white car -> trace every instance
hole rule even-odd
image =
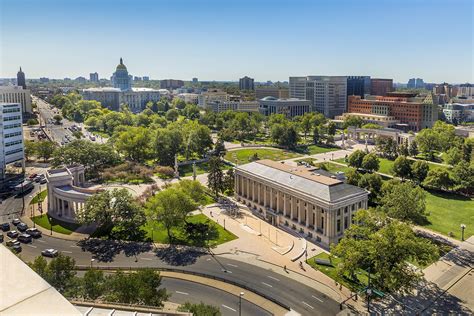
[[[42,255],[44,256],[53,258],[58,256],[59,253],[58,250],[50,248],[51,249],[46,249],[41,252]]]

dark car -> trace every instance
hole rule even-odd
[[[22,232],[26,231],[28,228],[27,224],[23,223],[19,223],[17,226],[17,229]]]
[[[32,242],[32,238],[31,235],[27,234],[22,234],[18,236],[18,241],[25,243],[29,243]]]
[[[34,238],[37,238],[42,237],[42,232],[36,228],[29,228],[24,232],[27,234],[28,234]]]
[[[10,224],[8,223],[4,223],[1,225],[1,229],[4,231],[9,231],[10,229]]]
[[[41,178],[40,182],[38,183],[42,184],[46,184],[47,182],[46,178]]]
[[[34,173],[30,175],[29,178],[30,179],[34,179],[37,175],[38,174]]]
[[[14,231],[9,231],[7,234],[8,237],[12,238],[16,238],[20,235],[19,234],[17,231],[13,230]]]
[[[21,245],[15,244],[17,245],[13,245],[11,248],[12,251],[18,253],[22,251],[22,249]]]
[[[59,252],[58,250],[54,249],[46,249],[44,250],[40,253],[44,256],[53,258],[58,256]]]
[[[12,220],[12,224],[15,226],[19,224],[20,223],[21,223],[20,219],[16,218]]]

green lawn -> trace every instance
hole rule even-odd
[[[193,175],[193,168],[192,164],[188,164],[190,165],[181,166],[178,168],[180,177],[191,176]],[[205,173],[207,173],[209,169],[209,163],[206,162],[202,163],[196,164],[196,173],[197,175]],[[231,168],[229,165],[225,164],[222,165],[223,169],[223,170],[227,170]]]
[[[451,232],[453,233],[453,238],[460,240],[461,238],[461,231],[460,224],[466,224],[465,235],[465,240],[474,234],[474,200],[455,194],[436,192],[432,192],[426,191],[426,207],[429,214],[428,219],[431,223],[425,226],[425,227],[434,231],[447,235]]]
[[[324,170],[326,167],[327,171],[328,171],[332,173],[341,172],[347,173],[348,171],[352,169],[352,168],[347,166],[343,166],[329,162],[325,162],[327,163],[317,163],[316,166],[322,167]],[[324,164],[325,168],[321,166]]]
[[[44,228],[49,230],[51,227],[51,223],[52,223],[52,230],[55,232],[68,235],[75,231],[76,229],[80,227],[81,226],[77,224],[60,221],[56,219],[52,218],[52,220],[50,223],[49,218],[49,217],[45,214],[31,218],[38,225]]]
[[[347,277],[342,278],[337,275],[336,268],[341,259],[335,258],[330,259],[330,256],[326,253],[321,253],[311,258],[306,261],[309,265],[315,269],[320,271],[328,276],[333,279],[342,284],[346,287],[352,290],[359,290],[363,287],[367,285],[368,279],[365,271],[361,270],[361,273],[357,274],[358,281],[351,280]],[[324,259],[329,260],[333,263],[333,267],[331,267],[324,265],[317,264],[314,259]]]
[[[326,153],[328,152],[340,150],[340,148],[334,147],[325,147],[319,146],[312,144],[314,145],[309,145],[307,148],[307,154],[313,155],[315,154]]]
[[[218,224],[212,221],[206,216],[203,214],[197,214],[199,215],[194,215],[187,218],[187,222],[192,223],[206,223],[212,227],[211,239],[206,244],[212,247],[235,239],[238,237],[226,230]],[[178,228],[172,229],[172,234],[174,238],[174,243],[177,244],[192,246],[204,246],[204,241],[197,239],[189,239],[185,232],[184,227],[180,227]],[[147,226],[143,227],[146,231],[146,236],[153,239],[156,243],[168,244],[169,241],[165,227],[164,228],[161,224],[152,231],[151,227]]]
[[[263,149],[255,148],[249,148],[247,149],[241,149],[232,151],[228,151],[225,156],[225,159],[234,163],[239,164],[244,164],[250,162],[249,158],[253,156],[256,152],[259,159],[268,159],[277,161],[287,159],[299,157],[302,155],[297,153],[274,148],[267,148]]]
[[[34,198],[30,201],[30,205],[35,204],[36,204],[41,201],[43,201],[47,195],[47,190],[44,190],[42,191],[33,197]]]

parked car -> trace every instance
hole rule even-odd
[[[21,245],[17,244],[16,244],[12,246],[11,249],[14,252],[18,253],[22,251],[22,249]]]
[[[8,223],[4,223],[1,225],[1,229],[4,231],[9,231],[10,229],[10,224]]]
[[[16,226],[21,223],[21,220],[17,218],[16,218],[12,220],[12,224],[15,226]]]
[[[29,228],[24,232],[27,234],[28,234],[34,238],[38,238],[42,237],[42,232],[36,228]]]
[[[47,182],[46,178],[42,178],[39,182],[41,184],[46,184]]]
[[[58,250],[54,249],[50,248],[52,249],[46,249],[41,252],[42,255],[44,256],[53,258],[58,256],[59,252]]]
[[[20,244],[18,240],[14,239],[9,239],[6,243],[6,244],[8,247],[12,247],[13,245],[18,244],[18,245]]]
[[[21,222],[21,224],[20,222],[17,226],[17,229],[22,232],[26,231],[28,228],[27,224]]]
[[[31,235],[25,233],[20,235],[19,235],[17,239],[18,239],[18,241],[25,243],[29,243],[33,240],[32,239]]]
[[[9,231],[7,234],[7,236],[13,239],[18,237],[19,236],[19,232],[18,232],[14,230],[13,231]]]
[[[30,179],[34,179],[37,175],[38,174],[34,173],[30,175],[29,178]]]

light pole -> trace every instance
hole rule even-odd
[[[93,263],[95,260],[93,257],[90,261],[91,270],[93,267]]]
[[[242,297],[244,296],[244,292],[240,292],[239,299],[239,316],[241,316],[241,311],[242,307],[241,309],[242,303]]]
[[[49,215],[48,217],[50,224],[50,235],[52,235],[52,219]]]
[[[465,224],[461,224],[460,226],[461,228],[462,236],[461,240],[462,239],[463,242],[464,240],[464,233],[466,226]]]

